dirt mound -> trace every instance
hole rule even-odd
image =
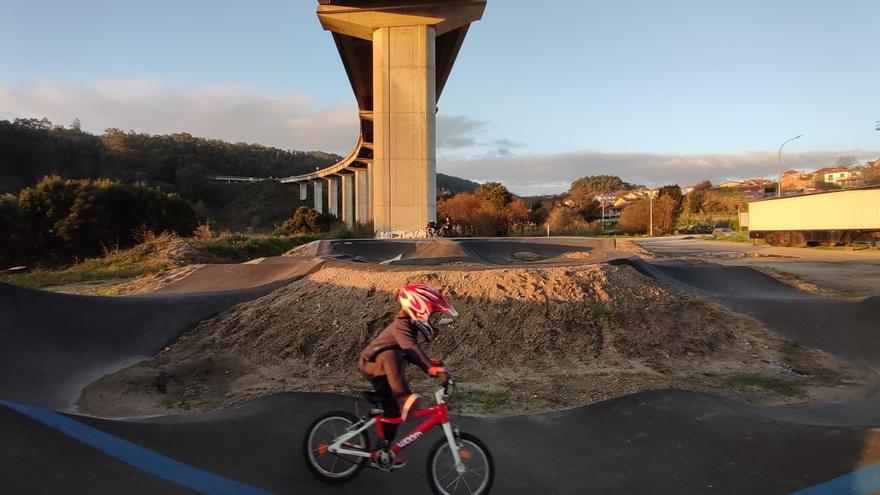
[[[281,256],[288,257],[312,257],[317,256],[322,241],[314,241],[298,246],[286,252]]]
[[[156,357],[102,379],[87,388],[80,401],[83,411],[108,415],[150,414],[172,408],[203,410],[283,390],[354,391],[366,385],[355,368],[359,351],[394,317],[396,289],[408,282],[430,283],[444,291],[462,315],[428,350],[446,360],[471,391],[465,395],[465,407],[476,412],[525,412],[572,407],[646,389],[676,387],[704,390],[730,389],[757,398],[803,397],[809,392],[803,386],[832,387],[851,372],[829,357],[796,348],[749,319],[729,312],[696,295],[673,291],[625,266],[601,264],[562,268],[518,268],[466,271],[420,269],[409,271],[327,264],[323,269],[257,300],[241,304],[196,327]]]

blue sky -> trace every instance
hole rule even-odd
[[[484,18],[472,27],[439,105],[438,169],[474,179],[500,179],[519,193],[556,192],[581,175],[610,172],[636,182],[689,182],[774,174],[776,149],[785,138],[804,133],[805,137],[786,146],[786,169],[820,166],[843,154],[865,159],[880,156],[880,135],[873,123],[880,118],[880,37],[877,33],[880,5],[878,1],[617,1],[613,2],[489,0]],[[67,124],[78,116],[86,129],[98,132],[109,126],[148,132],[186,131],[198,135],[298,149],[323,149],[345,154],[356,140],[354,100],[332,40],[319,26],[312,0],[230,2],[0,1],[0,120],[29,115]]]

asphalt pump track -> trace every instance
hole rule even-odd
[[[311,477],[298,453],[304,428],[319,414],[334,409],[353,410],[355,399],[336,395],[289,393],[265,397],[237,407],[200,415],[111,420],[71,415],[73,401],[85,383],[158,351],[190,326],[235,303],[258,297],[321,266],[312,260],[278,280],[272,271],[240,271],[238,283],[227,278],[215,291],[210,268],[177,288],[149,296],[101,298],[55,294],[0,285],[0,442],[0,493],[385,493],[406,489],[413,493],[427,493],[424,461],[432,436],[407,451],[408,467],[391,475],[368,471],[344,487],[324,486]],[[880,487],[880,407],[874,398],[855,403],[757,407],[701,393],[668,390],[641,393],[563,412],[509,417],[463,417],[461,427],[478,435],[492,448],[497,469],[494,493],[788,493],[875,493]],[[877,299],[838,300],[802,293],[750,269],[722,270],[709,266],[651,264],[614,253],[603,242],[580,246],[595,260],[628,264],[671,285],[698,291],[735,310],[749,314],[798,343],[871,365],[877,362]],[[539,263],[563,262],[558,256],[572,251],[572,246],[548,241],[538,247],[519,240],[498,248],[489,239],[452,245],[455,255],[483,264],[518,264],[511,254],[526,251],[540,255]],[[358,255],[354,244],[315,247],[319,258],[379,263],[401,255],[397,261],[427,256],[426,250],[447,250],[450,246],[415,246],[408,254],[382,246]],[[306,259],[267,260],[266,265],[301,263]]]

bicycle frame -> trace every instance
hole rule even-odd
[[[434,393],[436,405],[431,408],[418,411],[414,414],[414,418],[428,417],[406,436],[392,446],[390,450],[396,455],[406,448],[414,443],[433,427],[440,425],[450,446],[456,468],[460,472],[465,472],[459,453],[460,446],[457,444],[452,426],[449,422],[448,410],[445,403],[445,389],[441,388]],[[373,459],[378,455],[378,451],[363,451],[347,449],[343,446],[346,442],[376,424],[377,435],[380,440],[385,440],[383,424],[401,424],[405,421],[401,418],[387,418],[381,415],[376,415],[359,427],[340,436],[327,449],[332,453]]]

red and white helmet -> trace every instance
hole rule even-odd
[[[438,332],[430,322],[430,316],[434,313],[443,313],[456,318],[458,313],[445,299],[441,293],[435,288],[424,284],[407,284],[399,290],[397,298],[403,309],[417,325],[429,340],[435,338]]]

